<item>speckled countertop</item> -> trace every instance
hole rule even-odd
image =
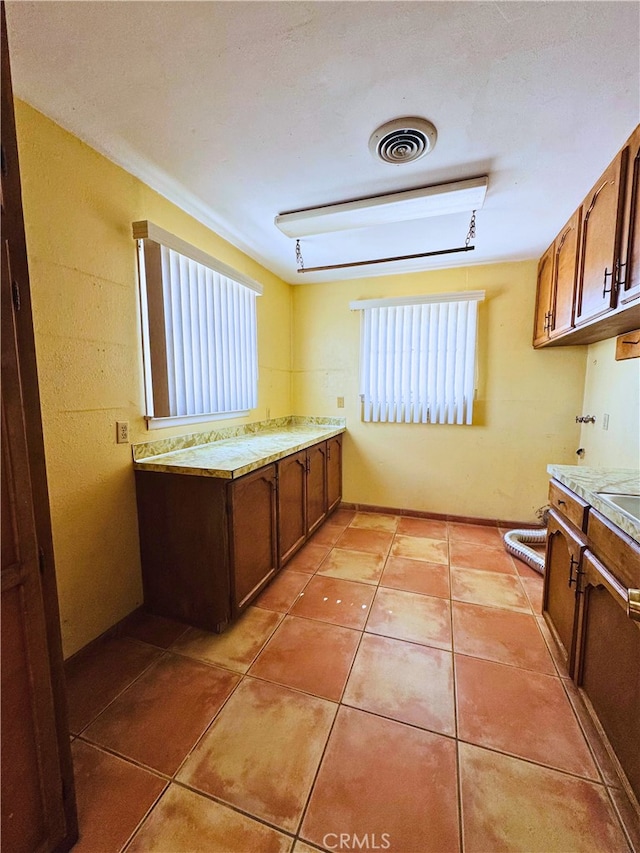
[[[133,447],[134,469],[141,470],[177,473],[189,475],[234,479],[289,455],[344,432],[346,427],[346,420],[338,418],[310,418],[290,417],[233,428],[140,444]]]
[[[640,470],[636,469],[595,468],[580,466],[548,465],[547,471],[569,489],[574,492],[600,513],[640,543],[640,523],[635,521],[628,515],[616,509],[598,497],[598,492],[634,495],[640,494]]]

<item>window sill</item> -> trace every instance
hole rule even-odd
[[[239,411],[209,414],[192,415],[169,417],[161,417],[145,416],[148,430],[152,430],[180,426],[222,420],[227,420],[235,418],[245,417],[249,415],[250,410],[241,410]]]

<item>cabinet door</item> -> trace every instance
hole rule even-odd
[[[553,338],[568,332],[573,328],[573,317],[578,261],[579,235],[581,212],[580,207],[561,231],[554,244],[553,282],[549,336]]]
[[[587,541],[552,509],[549,514],[549,521],[546,550],[543,607],[543,613],[566,658],[569,673],[573,674],[575,654],[575,635],[577,615],[577,592],[580,576],[580,560]]]
[[[581,617],[581,628],[576,670],[576,681],[585,691],[636,796],[640,797],[640,624],[631,620],[626,611],[626,591],[599,560],[588,551],[583,556],[584,577],[583,582],[584,592]]]
[[[551,315],[551,302],[553,283],[553,271],[554,247],[552,244],[541,258],[538,265],[534,338],[533,342],[535,347],[548,341]]]
[[[230,530],[232,591],[235,615],[249,603],[277,570],[276,527],[275,465],[271,464],[239,479],[229,486],[231,494]]]
[[[306,505],[306,466],[307,454],[305,450],[284,458],[277,463],[278,479],[278,542],[279,566],[284,565],[302,545],[306,538],[307,528]]]
[[[340,503],[342,496],[342,436],[339,435],[327,440],[327,514],[331,513]]]
[[[640,142],[640,126],[638,126],[629,140],[629,147],[625,203],[623,219],[623,229],[621,253],[621,266],[618,279],[618,302],[623,305],[636,299],[640,296]]]
[[[615,281],[623,198],[623,185],[626,174],[627,149],[624,149],[614,160],[584,202],[581,229],[581,241],[580,264],[575,321],[577,325],[587,322],[611,310],[616,304],[616,292]]]
[[[322,442],[307,449],[307,525],[309,534],[313,533],[325,519],[327,514],[327,490],[326,461],[327,451],[326,442]]]

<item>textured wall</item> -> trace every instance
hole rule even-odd
[[[596,416],[596,424],[584,424],[581,431],[580,444],[586,451],[581,464],[592,466],[640,468],[640,358],[615,362],[616,338],[590,345],[588,349],[584,400],[580,414]],[[610,416],[608,430],[603,429],[605,412]],[[631,338],[637,337],[637,333],[628,333]]]
[[[159,195],[24,103],[17,102],[16,108],[26,230],[33,297],[34,322],[64,648],[68,656],[135,608],[142,599],[134,482],[130,446],[115,444],[115,421],[129,421],[132,443],[181,433],[206,430],[206,424],[148,432],[143,417],[144,402],[138,310],[135,244],[131,236],[131,222],[146,218],[264,283],[264,295],[258,299],[259,353],[259,406],[245,421],[291,414],[290,369],[291,288]],[[215,422],[230,425],[239,421]]]
[[[558,348],[533,351],[531,341],[536,280],[535,261],[470,267],[301,287],[294,290],[294,406],[297,414],[346,414],[348,429],[345,445],[344,500],[351,502],[488,518],[534,521],[536,508],[546,503],[548,463],[574,464],[579,432],[574,420],[583,398],[585,348]],[[361,423],[358,389],[359,313],[349,311],[349,300],[462,290],[486,290],[486,300],[479,308],[478,387],[473,426]],[[336,409],[336,396],[345,396],[345,410]]]

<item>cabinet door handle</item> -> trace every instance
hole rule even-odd
[[[602,297],[604,298],[607,294],[612,292],[614,288],[615,284],[615,280],[613,279],[614,271],[615,270],[609,271],[606,267],[604,271],[603,282],[603,290]],[[607,287],[607,279],[612,278],[611,287]]]
[[[640,589],[627,589],[627,614],[629,618],[640,623]]]
[[[624,288],[626,285],[626,274],[623,278],[620,271],[627,266],[626,262],[621,262],[619,258],[616,259],[615,272],[616,272],[615,279],[615,286],[617,291],[620,287]]]
[[[575,582],[576,586],[577,591],[578,590],[579,578],[582,573],[578,568],[580,560],[576,560],[571,554],[570,559],[570,567],[568,586],[571,587]],[[574,577],[574,567],[576,568],[576,573]]]

